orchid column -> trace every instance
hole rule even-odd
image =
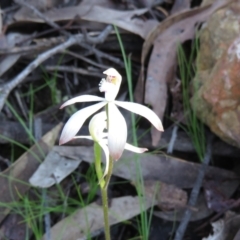
[[[159,131],[163,131],[162,123],[158,117],[153,111],[146,107],[137,103],[116,101],[115,99],[118,93],[122,79],[121,75],[113,68],[110,68],[103,73],[107,75],[106,79],[102,79],[99,85],[100,92],[105,92],[105,98],[89,95],[84,95],[70,99],[61,106],[61,108],[77,102],[85,102],[98,101],[100,102],[80,110],[73,114],[65,125],[60,138],[60,144],[63,144],[75,138],[85,138],[95,140],[96,160],[99,160],[98,151],[99,153],[98,147],[100,147],[104,150],[106,158],[106,167],[103,175],[99,171],[99,161],[96,161],[96,168],[100,186],[102,190],[102,194],[104,210],[105,230],[106,240],[110,240],[110,234],[108,222],[107,195],[107,188],[112,172],[113,164],[114,160],[118,160],[121,156],[124,149],[139,153],[142,153],[148,149],[142,148],[138,148],[126,143],[127,137],[127,126],[124,118],[116,106],[119,106],[142,116],[148,119]],[[84,123],[87,118],[100,109],[104,107],[105,105],[106,111],[95,115],[90,122],[89,126],[90,136],[76,136],[76,135]],[[103,132],[105,128],[108,132]]]

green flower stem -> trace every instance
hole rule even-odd
[[[107,194],[109,182],[112,174],[113,166],[113,160],[110,155],[109,162],[109,170],[106,176],[105,180],[105,184],[103,188],[101,187],[102,202],[103,206],[104,220],[105,238],[105,240],[111,240],[110,231],[109,219],[108,210],[108,196]]]
[[[104,221],[105,235],[105,239],[107,240],[111,240],[110,233],[110,229],[108,211],[108,194],[107,196],[108,187],[112,173],[114,160],[113,160],[111,156],[109,156],[109,170],[104,180],[101,166],[101,149],[100,145],[96,142],[94,142],[94,146],[95,162],[95,167],[99,183],[101,190],[102,201],[103,207]]]
[[[104,188],[107,189],[109,184],[113,169],[114,162],[113,158],[109,155],[109,169],[107,174],[105,178],[105,183]]]

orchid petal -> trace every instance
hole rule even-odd
[[[127,143],[125,145],[125,149],[136,153],[142,153],[146,151],[148,151],[148,149],[146,148],[139,148]]]
[[[113,158],[114,160],[118,160],[121,156],[124,149],[127,137],[127,127],[126,122],[124,118],[116,106],[113,102],[109,102],[108,105],[108,145],[110,154]]]
[[[102,148],[104,151],[106,159],[106,165],[104,173],[102,178],[104,178],[107,174],[109,170],[109,150],[105,142],[106,141],[99,141],[98,143]],[[98,181],[101,182],[101,181],[102,180]]]
[[[164,131],[163,128],[161,121],[158,116],[157,116],[155,112],[154,112],[150,109],[145,106],[136,103],[130,102],[128,102],[114,101],[115,104],[132,112],[140,115],[144,117],[150,121],[154,127],[160,131]]]
[[[69,141],[77,134],[79,130],[82,126],[86,119],[95,112],[97,111],[105,105],[106,105],[106,102],[101,102],[96,104],[82,109],[73,114],[67,122],[64,127],[61,134],[59,144],[61,145]]]
[[[73,104],[77,102],[85,102],[100,101],[105,101],[105,99],[97,96],[91,95],[83,95],[81,96],[75,97],[71,99],[70,99],[67,101],[62,105],[61,105],[60,109],[61,109],[69,105]]]
[[[142,153],[148,151],[148,149],[146,148],[139,148],[127,143],[126,142],[124,149],[137,153]],[[103,139],[102,142],[105,142],[103,143],[108,144],[107,139]]]

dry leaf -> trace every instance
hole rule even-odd
[[[123,29],[136,34],[144,38],[148,35],[151,30],[156,26],[157,22],[153,20],[148,21],[144,21],[140,19],[136,18],[136,16],[144,14],[149,10],[145,8],[129,11],[120,11],[102,7],[100,6],[94,6],[86,5],[82,6],[81,3],[79,6],[71,7],[67,7],[58,9],[54,9],[47,12],[45,14],[50,20],[55,22],[60,21],[69,21],[77,17],[83,20],[98,22],[100,23],[113,24]],[[24,15],[16,13],[14,17],[17,22],[23,21],[38,22],[43,22],[43,20],[32,14],[28,15],[24,14]]]
[[[224,236],[223,236],[225,224],[223,220],[221,219],[217,221],[212,223],[211,224],[213,228],[213,234],[211,234],[206,238],[201,239],[203,240],[224,240]]]
[[[192,210],[192,213],[190,221],[197,221],[205,218],[210,216],[213,212],[212,210],[208,209],[208,207],[206,205],[205,199],[203,194],[201,193],[200,193],[195,206]],[[154,215],[160,218],[170,221],[181,221],[185,213],[185,208],[181,209],[179,209],[172,211],[154,211]]]
[[[11,54],[1,58],[0,67],[0,76],[2,75],[9,69],[14,65],[21,56],[21,54]],[[25,35],[18,33],[10,33],[6,36],[1,37],[4,38],[5,38],[5,43],[3,47],[0,47],[4,49],[9,48],[9,49],[13,48],[16,44],[17,43],[29,37],[29,35]],[[30,43],[30,41],[26,41],[24,45],[29,45]],[[4,41],[4,39],[1,39],[1,41]]]
[[[32,6],[33,6],[39,10],[44,10],[53,8],[60,4],[61,4],[65,1],[63,0],[24,0],[26,3]],[[23,8],[22,9],[27,10],[29,9],[25,7],[21,7]],[[27,14],[30,12],[27,11],[23,13]]]
[[[104,228],[103,214],[102,207],[96,204],[97,203],[93,203],[77,211],[72,215],[62,220],[52,227],[51,232],[51,240],[82,240],[86,237],[89,232],[94,232],[100,230]],[[140,208],[139,197],[134,197],[128,196],[126,197],[116,198],[112,199],[111,203],[111,207],[109,209],[109,222],[110,226],[119,222],[125,221],[141,213],[139,211],[144,211],[151,207],[151,203],[147,202],[142,208]],[[45,236],[41,239],[44,240]]]
[[[235,240],[239,240],[240,238],[236,238],[238,237],[236,236],[240,228],[239,229],[240,223],[240,215],[235,213],[236,212],[228,211],[227,211],[224,216],[224,226],[225,224],[224,231],[224,240],[230,240],[234,239]]]
[[[203,184],[204,191],[206,202],[207,205],[209,209],[211,209],[216,212],[219,213],[228,209],[237,201],[233,199],[230,199],[223,194],[219,188],[221,188],[221,182],[216,181],[212,180],[208,180],[206,179]]]
[[[78,157],[78,159],[74,159],[66,157],[60,155],[56,152],[55,151],[51,151],[47,156],[44,161],[38,168],[29,180],[29,181],[33,186],[37,187],[46,188],[50,187],[55,184],[60,182],[77,168],[81,161]]]
[[[144,182],[145,193],[148,199],[153,201],[155,198],[156,200],[155,202],[158,207],[163,209],[166,210],[170,210],[174,209],[183,208],[186,206],[187,202],[187,193],[184,191],[178,188],[173,185],[166,184],[162,182],[158,181],[149,180],[145,181]]]
[[[189,9],[191,4],[190,0],[176,0],[174,3],[174,4],[171,10],[171,15],[175,14],[176,13],[180,13],[178,12],[183,11]]]
[[[126,6],[123,2],[119,1],[105,0],[90,0],[92,1],[86,0],[82,0],[80,4],[77,6],[84,6],[88,5],[95,6],[99,6],[112,9],[125,10],[126,10]]]
[[[240,239],[238,234],[239,230],[240,222],[240,215],[237,214],[231,211],[227,211],[224,216],[225,217],[221,219],[213,223],[212,222],[213,230],[214,234],[210,234],[208,238],[203,238],[203,240],[230,240],[235,239],[233,240],[238,240]]]
[[[46,155],[52,148],[58,136],[61,127],[61,123],[45,135],[42,138],[38,143],[38,144],[33,146],[26,152],[15,162],[7,169],[0,173],[0,202],[4,203],[8,203],[13,201],[17,201],[20,195],[21,196],[30,188],[30,184],[27,183],[29,178],[37,168],[43,158],[43,154]],[[0,207],[0,222],[3,220],[10,210],[4,207]],[[40,152],[39,147],[41,150]]]

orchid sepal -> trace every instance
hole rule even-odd
[[[124,118],[116,106],[113,102],[109,102],[108,105],[108,145],[110,154],[114,160],[118,160],[121,156],[123,152],[126,143],[127,137],[127,127],[126,122]]]
[[[59,144],[61,145],[73,139],[80,129],[88,117],[92,115],[93,113],[97,111],[108,103],[104,102],[101,102],[96,104],[82,109],[73,114],[70,118],[65,125],[63,129],[60,137]]]
[[[156,114],[155,112],[154,112],[150,109],[145,106],[141,105],[141,104],[130,102],[114,101],[115,104],[119,106],[132,112],[142,116],[152,123],[152,124],[156,129],[160,131],[164,131],[163,128],[162,124],[159,118]]]
[[[61,109],[69,105],[79,102],[88,102],[101,101],[105,101],[105,99],[104,98],[92,95],[84,95],[76,97],[75,97],[71,99],[70,99],[63,104],[61,105],[60,109]]]

